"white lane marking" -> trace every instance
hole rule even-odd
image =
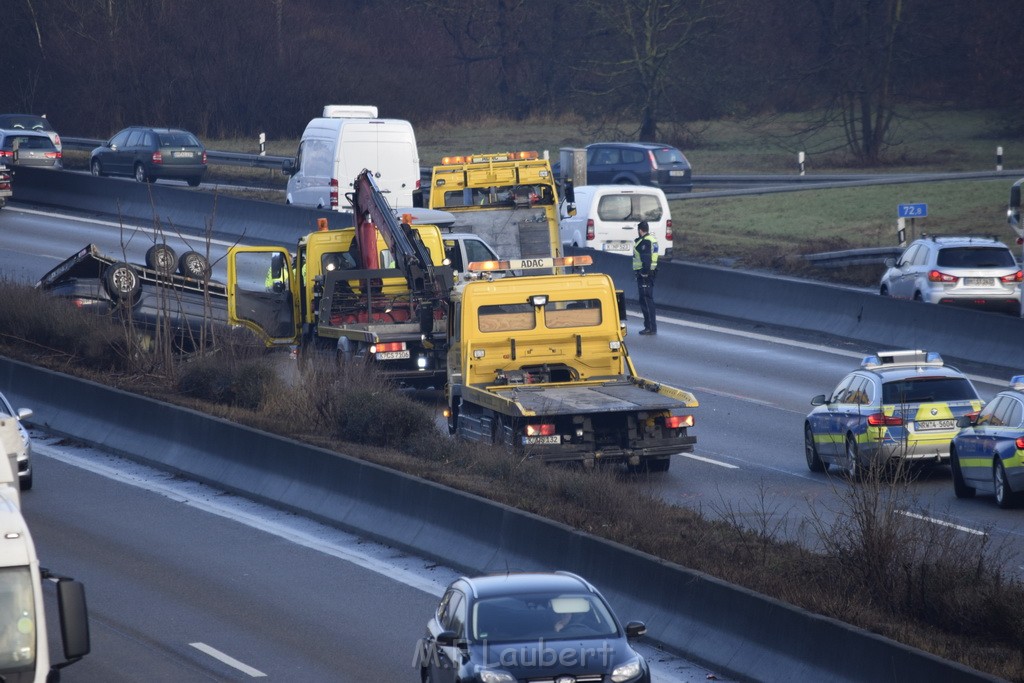
[[[986,532],[935,518],[904,510],[899,510],[899,514],[912,518],[955,529],[956,530],[982,536],[987,536]]]
[[[13,208],[12,206],[11,211],[83,223],[93,224],[108,227],[120,228],[123,224],[115,222],[89,218],[79,217],[72,217],[65,214],[56,213],[23,208]],[[144,226],[139,226],[131,225],[131,230],[153,234],[159,234],[162,236],[170,236],[167,230],[158,230]],[[234,241],[227,241],[204,237],[192,239],[201,239],[204,243],[208,241],[212,244],[227,247],[231,247],[238,243]],[[189,234],[184,237],[192,237]]]
[[[832,347],[751,332],[747,332],[713,325],[688,321],[659,314],[658,321],[695,329],[740,337],[752,340],[772,343],[824,353],[862,360],[866,354],[865,353],[843,350]],[[999,386],[1007,384],[1008,380],[1004,378],[996,378],[964,373],[972,381],[982,382]],[[642,318],[641,313],[627,312],[631,317]]]
[[[191,646],[215,659],[216,659],[254,678],[268,676],[266,674],[204,643],[198,642],[190,643]]]
[[[170,499],[271,534],[303,546],[338,558],[392,579],[436,597],[443,596],[445,586],[357,550],[324,540],[286,523],[276,522],[258,514],[250,513],[221,504],[206,493],[206,499],[202,498],[203,493],[191,494],[179,483],[166,485],[153,480],[127,474],[119,470],[70,453],[35,442],[32,448],[41,454],[105,477],[156,493]]]
[[[721,391],[695,385],[694,390],[701,392],[732,398],[743,401],[750,402],[773,408],[778,408],[778,406],[772,402],[733,393]]]
[[[680,455],[687,458],[731,469],[738,469],[738,466],[689,453],[681,453]]]

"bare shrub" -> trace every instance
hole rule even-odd
[[[224,354],[197,356],[181,366],[178,373],[177,388],[184,395],[208,401],[255,411],[271,396],[278,393],[282,383],[274,368],[263,359],[240,359]]]

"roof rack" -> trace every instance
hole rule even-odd
[[[921,233],[921,239],[928,239],[935,242],[939,239],[958,239],[970,241],[981,240],[996,242],[1000,241],[996,235],[977,235],[937,234]]]
[[[880,351],[873,355],[867,356],[862,360],[861,367],[867,369],[925,366],[936,367],[941,367],[945,365],[939,353],[920,350],[892,350],[890,351]]]

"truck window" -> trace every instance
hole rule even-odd
[[[0,668],[6,676],[18,671],[34,671],[36,631],[32,578],[27,566],[0,569]],[[44,632],[40,637],[47,637]]]
[[[544,306],[544,320],[546,328],[555,329],[594,326],[600,325],[602,321],[602,313],[600,300],[594,299],[550,302]]]
[[[535,309],[530,303],[516,304],[486,305],[479,308],[477,316],[479,332],[499,332],[531,330],[536,328],[536,318]]]

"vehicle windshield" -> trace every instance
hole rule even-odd
[[[1016,267],[1016,261],[1010,250],[1004,247],[957,247],[941,249],[937,257],[937,265],[941,267],[958,268]]]
[[[0,119],[0,128],[19,129],[43,131],[52,131],[53,129],[47,119],[35,116],[10,116]]]
[[[924,377],[899,380],[884,383],[882,390],[882,404],[898,404],[923,403],[941,401],[960,401],[977,400],[978,396],[973,387],[967,379],[954,377]]]
[[[35,665],[36,651],[36,632],[34,595],[31,575],[28,566],[0,568],[0,677],[9,680],[21,680],[21,678],[12,678],[13,673],[25,671],[33,671]]]
[[[677,149],[668,147],[654,150],[654,156],[659,164],[668,164],[677,163],[688,164],[688,162],[684,155]]]
[[[23,135],[9,136],[4,142],[4,150],[13,150],[16,144],[21,149],[31,149],[56,150],[51,140],[47,136]]]
[[[200,144],[194,136],[185,132],[173,132],[171,133],[161,133],[158,135],[159,141],[161,147],[183,147],[187,146],[199,148]]]
[[[602,601],[592,594],[526,594],[482,599],[476,602],[472,608],[470,629],[471,639],[477,641],[501,642],[615,637],[618,633],[618,628]]]
[[[494,207],[527,206],[553,203],[553,194],[547,185],[515,185],[513,186],[499,186],[468,188],[444,192],[445,207],[472,206]]]

